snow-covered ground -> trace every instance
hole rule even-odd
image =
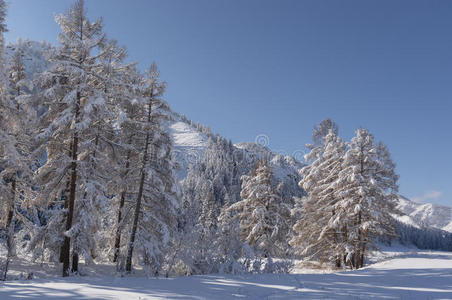
[[[444,252],[419,252],[412,251],[387,253],[388,258],[358,271],[336,272],[323,272],[311,270],[294,270],[299,274],[226,275],[213,275],[182,277],[166,279],[162,278],[126,277],[122,278],[111,276],[84,276],[66,278],[50,277],[31,280],[8,281],[0,284],[0,299],[14,299],[18,298],[31,299],[177,299],[319,299],[452,299],[452,253]]]

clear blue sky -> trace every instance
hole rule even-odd
[[[356,128],[363,126],[388,145],[398,166],[397,170],[400,175],[400,192],[406,196],[426,201],[452,205],[452,1],[361,1],[269,1],[207,0],[201,1],[87,0],[90,17],[103,16],[107,33],[129,48],[130,60],[139,61],[143,69],[154,60],[159,64],[163,78],[168,82],[167,100],[175,110],[196,121],[210,125],[212,129],[235,142],[253,141],[258,134],[266,134],[270,139],[270,148],[289,154],[304,149],[304,144],[310,141],[313,125],[328,117],[336,121],[344,138],[350,140]],[[53,14],[65,11],[71,2],[66,0],[10,0],[7,41],[15,41],[18,37],[55,42],[59,30],[53,19]]]

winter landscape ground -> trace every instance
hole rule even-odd
[[[63,279],[58,274],[45,272],[34,267],[35,279],[9,281],[0,284],[0,299],[133,299],[293,299],[452,299],[452,252],[424,251],[396,247],[377,256],[380,261],[360,270],[343,272],[294,268],[291,274],[227,275],[216,274],[174,278],[116,277],[107,274],[114,271],[114,266],[102,266],[102,276],[94,276],[87,271],[86,276],[79,276]],[[13,269],[10,273],[21,274]]]

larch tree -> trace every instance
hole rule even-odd
[[[42,142],[41,150],[46,154],[46,162],[38,171],[38,181],[42,189],[37,201],[43,203],[44,207],[51,207],[48,224],[64,223],[64,228],[54,229],[44,226],[48,233],[57,234],[58,237],[52,237],[54,245],[46,245],[54,250],[60,248],[55,244],[62,240],[60,259],[63,263],[63,276],[68,276],[70,272],[70,256],[72,251],[72,272],[78,272],[79,252],[88,263],[93,259],[96,240],[95,233],[99,226],[99,215],[107,200],[107,188],[109,168],[108,159],[112,133],[107,120],[113,119],[111,112],[106,106],[107,97],[101,85],[104,80],[101,75],[102,66],[98,59],[104,54],[101,47],[105,40],[105,36],[102,30],[102,19],[91,23],[87,18],[83,0],[77,0],[66,14],[59,15],[55,18],[62,31],[59,36],[60,48],[54,50],[51,56],[52,67],[41,75],[39,81],[48,108],[41,118],[43,127],[37,138]],[[42,237],[46,235],[37,234]]]
[[[7,72],[6,68],[7,64],[5,55],[4,38],[3,34],[7,31],[5,21],[7,8],[5,1],[0,0],[0,204],[2,208],[0,223],[4,229],[6,234],[6,246],[7,252],[5,262],[2,266],[1,280],[6,280],[10,260],[15,255],[14,236],[14,230],[17,195],[17,177],[22,165],[22,156],[19,152],[17,135],[18,127],[17,110],[8,92],[8,87]]]
[[[2,207],[1,222],[2,227],[6,232],[6,240],[7,256],[4,263],[1,276],[2,280],[6,280],[8,266],[10,259],[13,254],[14,242],[13,238],[14,230],[13,226],[14,208],[16,188],[15,180],[16,174],[16,163],[18,159],[14,142],[14,138],[11,134],[9,122],[11,107],[10,98],[7,92],[8,88],[8,83],[6,79],[6,63],[3,33],[7,31],[5,22],[6,14],[6,4],[4,0],[0,0],[0,171],[0,203]]]
[[[390,157],[387,147],[381,143],[375,144],[373,136],[365,129],[361,128],[356,131],[356,135],[349,144],[342,164],[342,168],[336,186],[336,195],[341,201],[335,205],[338,213],[343,215],[347,223],[347,233],[346,261],[353,268],[361,268],[364,264],[365,255],[368,248],[376,248],[374,242],[376,238],[385,236],[390,238],[395,236],[394,220],[391,216],[395,211],[398,188],[397,184],[398,176],[395,172],[395,166]]]
[[[17,48],[13,55],[11,59],[11,62],[9,68],[9,77],[11,85],[11,87],[15,92],[17,96],[20,96],[21,92],[21,87],[24,82],[23,82],[26,78],[25,67],[22,56],[22,54],[19,48]]]
[[[125,264],[126,272],[132,272],[132,260],[135,252],[149,274],[158,274],[161,270],[165,255],[164,249],[170,245],[177,224],[176,217],[179,194],[174,172],[175,168],[172,151],[172,141],[164,127],[164,121],[169,119],[169,106],[162,98],[167,83],[160,81],[160,74],[154,62],[147,72],[142,92],[142,98],[137,100],[142,103],[142,110],[135,113],[134,120],[141,122],[140,134],[135,134],[133,144],[140,154],[134,166],[138,171],[135,189],[129,191],[134,193],[135,197],[131,199],[133,213],[128,220],[122,221],[128,223],[130,230],[127,243],[127,252]]]
[[[282,202],[280,197],[272,184],[273,172],[271,167],[267,159],[261,159],[257,164],[250,174],[242,176],[242,181],[241,200],[230,206],[228,210],[237,212],[234,217],[240,221],[240,235],[243,241],[249,244],[259,256],[271,258],[277,250],[275,247],[277,241],[286,237],[285,233],[288,231],[288,221],[290,217],[290,208]]]
[[[122,92],[115,97],[119,108],[118,120],[117,125],[119,130],[118,137],[121,146],[118,152],[119,158],[116,165],[117,171],[117,179],[113,188],[113,193],[115,196],[113,200],[115,207],[111,212],[116,221],[112,227],[114,232],[113,253],[112,261],[118,263],[121,252],[121,247],[123,244],[122,233],[131,211],[131,206],[125,204],[130,201],[134,191],[136,183],[139,177],[139,167],[138,167],[141,150],[137,141],[143,133],[142,129],[143,125],[141,118],[144,112],[144,108],[145,102],[136,100],[141,98],[144,83],[142,78],[135,68],[131,68],[129,74],[122,77],[122,87],[118,90]]]
[[[115,239],[113,247],[108,252],[113,252],[112,262],[117,262],[120,252],[123,212],[124,205],[126,201],[127,185],[134,181],[134,171],[131,167],[131,162],[139,155],[138,150],[134,148],[133,141],[134,136],[141,133],[137,133],[141,125],[139,121],[134,120],[138,112],[142,111],[142,106],[136,99],[141,97],[143,80],[136,69],[136,63],[125,64],[124,61],[127,55],[125,47],[118,46],[117,40],[106,40],[101,45],[100,67],[98,73],[102,79],[99,82],[99,89],[103,90],[107,99],[106,105],[111,113],[110,118],[106,123],[111,133],[112,141],[108,143],[109,148],[112,149],[110,157],[112,158],[110,162],[114,167],[110,173],[111,181],[108,188],[110,193],[113,197],[108,210],[106,219],[112,220],[116,218],[118,222],[104,221],[104,230],[107,235],[114,235]],[[107,244],[112,241],[106,241]]]
[[[297,219],[293,228],[295,234],[290,243],[297,249],[297,253],[309,259],[315,259],[322,262],[335,262],[336,266],[340,266],[342,253],[341,249],[343,238],[340,232],[345,229],[341,224],[341,218],[339,220],[335,207],[338,200],[335,195],[335,186],[342,164],[342,159],[345,152],[345,142],[336,134],[337,130],[329,129],[325,135],[320,136],[321,140],[314,139],[316,146],[311,147],[310,153],[306,155],[306,161],[311,162],[311,164],[303,168],[300,173],[303,177],[299,184],[307,193],[307,196],[302,199],[302,204],[295,209],[301,209],[300,213],[296,214],[299,219]]]
[[[313,147],[320,146],[323,144],[326,136],[331,133],[338,135],[339,133],[339,126],[332,120],[328,118],[323,120],[316,126],[314,126],[314,128],[312,136],[313,144],[308,145],[308,148],[312,149]]]
[[[4,33],[8,31],[6,23],[7,9],[7,5],[5,1],[4,0],[0,0],[0,80],[1,86],[0,86],[2,94],[7,88],[7,73],[6,69],[7,63],[5,55],[5,46]]]

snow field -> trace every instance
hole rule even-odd
[[[222,275],[209,275],[171,278],[115,277],[110,275],[100,276],[78,276],[65,279],[54,277],[41,278],[33,280],[8,281],[0,284],[0,299],[96,299],[213,299],[217,300],[230,299],[386,299],[452,299],[452,253],[446,252],[410,252],[386,253],[393,258],[373,264],[358,271],[334,272],[311,270],[295,270],[298,274]]]

